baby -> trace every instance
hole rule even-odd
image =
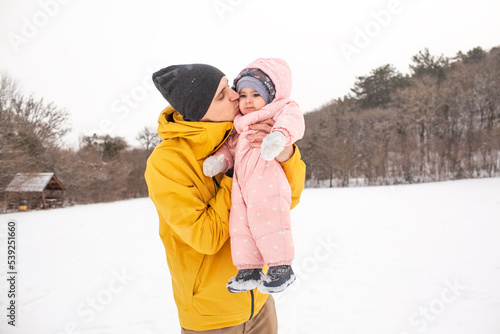
[[[240,94],[239,103],[240,113],[234,120],[234,131],[214,155],[206,159],[203,166],[205,175],[213,176],[234,168],[231,199],[232,203],[229,222],[232,258],[239,273],[228,281],[227,287],[230,292],[241,292],[257,288],[263,293],[279,293],[296,280],[291,265],[294,258],[294,248],[290,224],[291,189],[280,163],[275,158],[285,147],[293,144],[303,136],[305,129],[304,119],[297,103],[289,99],[291,91],[291,72],[287,63],[279,58],[264,59],[260,58],[248,65],[235,79],[233,88]],[[265,137],[260,148],[251,147],[246,136],[256,131],[248,129],[250,125],[261,122],[272,118],[275,122],[270,134]],[[265,265],[269,265],[267,273],[262,270]]]

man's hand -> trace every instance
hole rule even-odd
[[[263,139],[269,134],[270,134],[275,121],[269,118],[268,120],[249,126],[250,129],[258,132],[248,135],[247,138],[250,142],[249,145],[252,147],[256,147],[260,148],[262,144]],[[293,156],[294,150],[293,146],[286,146],[283,150],[275,159],[279,162],[284,162],[288,160]]]
[[[278,162],[282,163],[287,161],[288,160],[292,157],[294,153],[294,149],[293,145],[289,146],[285,146],[282,152],[275,158]]]
[[[248,135],[247,138],[250,142],[250,146],[252,147],[256,147],[260,148],[262,143],[262,141],[267,135],[271,133],[273,125],[274,125],[275,121],[271,119],[252,125],[248,126],[252,130],[259,131],[255,133]]]

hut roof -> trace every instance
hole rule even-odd
[[[55,176],[54,173],[17,173],[6,189],[7,192],[42,192],[46,189],[53,190],[65,190],[64,186],[61,183]]]

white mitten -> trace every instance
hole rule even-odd
[[[203,166],[203,171],[206,176],[212,177],[220,173],[226,169],[227,165],[225,159],[223,155],[214,155],[209,157],[204,161]]]
[[[274,131],[266,136],[263,140],[261,148],[261,156],[264,160],[271,161],[283,151],[286,141],[286,137],[282,132],[278,131]]]

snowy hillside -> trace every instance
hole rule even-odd
[[[413,185],[362,188],[306,189],[299,205],[291,214],[297,255],[294,267],[299,280],[282,294],[276,296],[279,319],[280,333],[397,334],[427,333],[432,334],[500,334],[500,178]],[[149,198],[105,204],[80,206],[46,211],[0,215],[0,333],[50,334],[69,333],[95,334],[180,333],[163,247],[159,238],[157,214]],[[17,222],[17,315],[15,328],[7,324],[7,222],[13,219]]]

